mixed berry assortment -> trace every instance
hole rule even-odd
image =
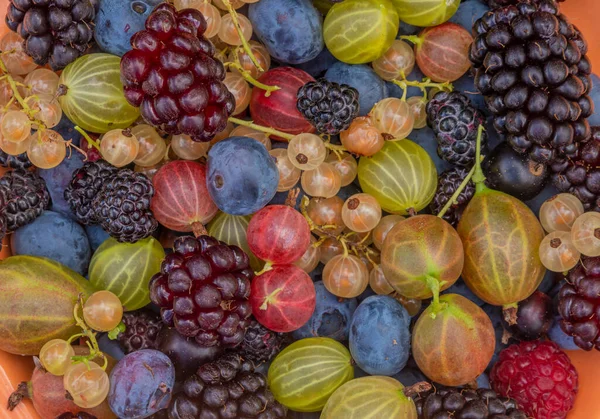
[[[416,3],[410,0],[295,1],[291,0],[126,0],[10,0],[6,16],[7,31],[0,39],[0,231],[5,247],[0,268],[0,312],[23,321],[0,323],[0,351],[35,357],[32,379],[19,385],[8,401],[10,411],[28,397],[43,418],[300,418],[320,411],[320,418],[566,418],[579,393],[578,373],[563,349],[600,350],[600,127],[594,127],[594,76],[584,35],[561,12],[558,0],[453,0]]]

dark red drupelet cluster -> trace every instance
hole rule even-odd
[[[227,245],[209,236],[192,237],[184,236],[175,240],[173,248],[174,252],[166,256],[161,267],[161,272],[155,275],[150,282],[150,297],[153,303],[161,307],[162,320],[168,324],[173,323],[181,335],[194,338],[201,346],[212,346],[235,347],[243,341],[245,330],[251,322],[251,306],[248,300],[251,288],[250,281],[254,275],[249,266],[249,258],[239,247]]]
[[[169,3],[161,3],[146,20],[146,29],[138,32],[131,39],[132,50],[126,53],[121,60],[121,75],[125,90],[125,96],[130,104],[140,108],[141,114],[148,123],[170,134],[187,134],[195,141],[209,141],[226,127],[227,120],[235,108],[235,98],[223,83],[226,72],[221,62],[214,58],[215,46],[203,36],[207,26],[205,18],[197,9],[185,9],[178,11]]]
[[[573,269],[569,273],[567,281],[560,290],[558,310],[562,318],[560,325],[563,331],[574,338],[574,343],[585,350],[600,349],[600,257],[589,257],[584,259]]]
[[[566,418],[568,412],[572,409],[578,389],[578,374],[567,355],[562,351],[556,343],[549,341],[525,341],[518,344],[512,345],[502,351],[490,374],[490,380],[492,387],[498,394],[515,399],[522,410],[529,416],[539,419],[559,419]]]

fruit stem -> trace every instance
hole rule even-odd
[[[285,205],[294,208],[296,207],[298,198],[300,193],[300,188],[293,188],[289,190],[289,191],[285,201]]]
[[[442,209],[437,215],[438,217],[442,218],[451,206],[457,203],[458,198],[473,176],[474,174],[476,165],[474,165],[469,172],[465,178],[461,183],[455,192],[450,198]]]
[[[37,111],[36,110],[32,110],[21,95],[18,89],[17,83],[14,79],[10,74],[8,70],[3,61],[0,58],[0,69],[4,75],[0,79],[6,79],[10,86],[13,93],[13,96],[21,106],[23,111],[29,118],[34,124],[38,126],[38,130],[42,130],[46,128],[45,124],[41,121],[36,119],[34,116]]]
[[[32,394],[31,389],[31,382],[22,381],[24,382],[19,383],[16,390],[9,396],[7,408],[9,411],[13,411],[22,400],[24,398],[31,398]]]
[[[241,28],[239,23],[238,16],[236,10],[232,6],[229,0],[221,0],[226,7],[232,18],[232,21],[242,44],[243,48],[249,56],[252,62],[257,68],[261,72],[265,71],[261,66],[256,58],[253,53],[247,41],[244,36]]]
[[[258,308],[261,310],[267,310],[268,308],[268,304],[276,301],[276,297],[282,290],[283,292],[283,288],[277,288],[277,289],[272,292],[272,293],[265,297],[263,304]]]
[[[481,166],[481,142],[483,133],[485,129],[482,123],[478,128],[476,144],[476,148],[475,171],[472,177],[472,180],[475,184],[476,188],[476,192],[480,192],[487,188],[484,183],[486,179],[483,173]]]
[[[431,390],[432,386],[429,382],[423,381],[408,387],[405,387],[402,391],[405,396],[411,398],[411,397],[423,392]]]
[[[329,135],[327,134],[322,134],[319,136],[323,139],[325,147],[329,150],[333,152],[338,158],[340,161],[342,158],[342,153],[348,151],[343,145],[341,145],[331,144],[331,140]]]
[[[404,92],[401,100],[406,101],[407,90],[409,86],[418,87],[425,94],[427,93],[426,88],[436,88],[442,90],[446,90],[451,93],[454,89],[452,83],[448,82],[438,83],[432,82],[430,78],[425,78],[421,81],[411,81],[406,79],[400,80],[392,80],[392,84],[393,83],[402,88]]]
[[[192,231],[194,235],[196,238],[204,235],[208,235],[208,233],[204,225],[200,222],[197,221],[192,223],[191,228],[192,226]]]
[[[257,272],[255,272],[255,276],[258,276],[273,269],[272,264],[271,262],[267,261],[261,270]]]
[[[87,140],[88,145],[92,146],[98,150],[99,151],[100,151],[100,147],[99,142],[95,141],[90,137],[88,133],[78,126],[75,126],[74,129],[81,134],[83,138]]]
[[[518,304],[516,303],[511,303],[513,304],[509,304],[503,305],[503,311],[502,309],[504,319],[509,325],[513,325],[517,324],[517,312]]]
[[[79,294],[78,299],[73,310],[73,315],[77,326],[82,329],[82,333],[73,336],[67,341],[70,343],[78,337],[85,337],[89,340],[85,341],[91,352],[87,355],[75,356],[71,357],[74,364],[83,363],[89,368],[89,362],[98,357],[102,357],[104,361],[103,365],[100,367],[104,370],[106,370],[108,363],[108,359],[100,349],[96,338],[96,334],[91,330],[82,318],[80,318],[78,313],[80,308],[83,310],[84,301],[83,298],[83,294]]]
[[[246,81],[252,85],[265,91],[265,97],[269,97],[273,91],[276,91],[282,89],[278,86],[270,86],[260,82],[254,78],[251,74],[242,67],[238,60],[237,56],[237,52],[235,52],[236,62],[230,62],[224,63],[224,67],[231,67],[239,71],[242,76]]]
[[[233,117],[229,117],[228,120],[233,123],[239,125],[245,126],[265,133],[270,135],[274,135],[285,139],[289,141],[295,136],[290,134],[279,131],[275,129],[263,126],[253,123],[253,121],[247,121]]]
[[[418,46],[422,45],[423,41],[424,40],[420,37],[416,35],[404,35],[400,36],[401,41],[402,40],[405,40],[417,46]]]
[[[440,301],[439,303],[440,285],[441,285],[437,278],[428,275],[424,278],[428,287],[432,293],[433,302],[431,303],[432,307],[432,315],[431,313],[432,318],[435,318],[437,313],[441,310]]]
[[[341,236],[339,240],[342,245],[343,249],[343,257],[346,258],[349,256],[348,247],[346,243],[346,238],[342,237]]]

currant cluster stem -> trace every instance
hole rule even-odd
[[[87,141],[88,145],[92,146],[98,150],[99,152],[100,150],[100,145],[98,141],[94,141],[85,130],[84,130],[78,126],[75,126],[74,129],[81,134],[83,138]]]
[[[68,340],[69,345],[76,339],[83,337],[87,338],[86,342],[91,352],[87,355],[72,356],[73,363],[84,363],[89,368],[89,362],[98,357],[103,358],[104,362],[101,369],[106,370],[108,363],[108,359],[100,349],[96,338],[96,334],[89,328],[85,322],[79,315],[79,310],[83,308],[84,303],[83,298],[83,294],[80,294],[73,310],[73,315],[77,326],[81,328],[83,332],[72,336]]]
[[[256,58],[253,53],[248,43],[243,34],[241,27],[239,23],[238,16],[236,10],[232,6],[229,0],[222,0],[232,18],[233,23],[244,49],[253,63],[261,73],[265,70],[261,66]]]
[[[409,87],[417,87],[422,90],[425,96],[427,93],[427,88],[435,88],[449,92],[453,91],[453,87],[452,83],[448,82],[439,83],[435,82],[432,82],[430,78],[425,78],[420,81],[410,81],[405,78],[402,80],[392,80],[392,82],[398,86],[403,89],[403,95],[402,100],[406,100],[407,92]]]
[[[228,120],[233,123],[239,125],[245,126],[265,133],[271,135],[275,135],[279,137],[283,138],[289,141],[295,136],[278,130],[253,123],[253,121],[247,121],[237,118],[233,117],[229,117]]]
[[[237,57],[237,53],[234,52],[237,61],[231,62],[225,62],[223,66],[233,68],[239,71],[242,76],[246,81],[252,85],[265,91],[265,96],[268,97],[270,96],[272,92],[282,89],[278,86],[270,86],[260,82],[253,77],[250,73],[241,66]]]

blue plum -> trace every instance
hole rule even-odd
[[[304,71],[316,78],[321,77],[329,67],[334,64],[338,62],[338,61],[331,53],[325,46],[322,51],[313,59],[304,63],[293,66]]]
[[[231,137],[215,144],[208,153],[207,174],[207,184],[208,190],[213,200],[219,209],[226,213],[234,215],[249,215],[255,213],[269,203],[276,193],[279,180],[279,172],[272,158],[262,143],[251,138],[245,137]]]
[[[73,145],[80,147],[81,143],[81,139],[82,137],[80,133],[74,129],[76,125],[63,113],[62,117],[58,125],[52,129],[56,131],[62,136],[65,141],[71,141]]]
[[[157,350],[143,349],[129,354],[122,358],[112,370],[110,376],[110,387],[108,398],[110,408],[118,417],[124,419],[145,418],[167,407],[170,402],[175,382],[175,370],[172,362],[168,356]]]
[[[282,63],[295,64],[305,63],[317,57],[324,47],[322,21],[321,16],[310,0],[262,0],[249,6],[248,17],[258,38],[265,46],[271,56]]]
[[[98,12],[95,19],[94,37],[97,43],[103,51],[114,55],[121,56],[131,49],[130,38],[137,32],[145,28],[145,21],[155,7],[164,0],[100,0]]]
[[[64,197],[64,191],[72,179],[72,173],[77,169],[83,166],[84,155],[77,153],[72,153],[70,157],[65,158],[59,165],[51,169],[38,169],[38,174],[44,179],[52,201],[50,209],[53,211],[58,212],[74,219],[75,217]]]
[[[489,6],[483,2],[479,0],[471,0],[473,1],[462,2],[459,7],[455,14],[449,19],[450,22],[458,24],[462,26],[470,32],[472,31],[472,27],[475,21],[482,17],[484,13],[489,10]]]
[[[567,350],[580,350],[581,348],[576,345],[572,337],[564,333],[560,326],[561,316],[556,316],[553,326],[549,329],[548,335],[549,339],[553,341],[559,345],[562,349]]]
[[[592,74],[591,77],[593,85],[590,93],[588,94],[594,103],[596,112],[587,119],[591,126],[596,126],[600,125],[600,78],[597,74]]]
[[[353,314],[357,307],[358,303],[355,298],[347,299],[341,299],[327,291],[322,281],[319,281],[314,283],[316,294],[316,307],[310,319],[299,329],[293,332],[292,335],[297,340],[310,337],[328,337],[340,341],[344,341],[348,340],[350,323]]]
[[[18,229],[11,235],[11,248],[14,255],[30,255],[50,258],[68,267],[84,276],[87,271],[91,256],[91,251],[89,242],[83,227],[71,219],[61,214],[50,211],[45,211],[37,218],[33,222]]]
[[[88,225],[84,227],[89,240],[92,252],[95,252],[100,245],[111,236],[99,225]]]
[[[403,94],[403,89],[396,84],[386,80],[386,84],[388,88],[388,97],[402,98]],[[418,67],[415,65],[412,72],[408,75],[406,79],[410,81],[422,81],[425,76]],[[407,98],[415,96],[423,96],[422,90],[417,87],[412,86],[408,87]]]
[[[369,297],[362,302],[355,311],[350,327],[349,342],[349,347],[353,358],[359,367],[371,375],[382,375],[391,376],[399,373],[407,363],[410,352],[410,335],[409,326],[411,318],[408,313],[401,304],[391,297],[378,295]]]
[[[472,104],[478,109],[482,111],[485,115],[489,115],[490,113],[485,103],[484,96],[479,94],[474,84],[474,77],[468,72],[453,83],[454,89],[466,95],[470,99]]]
[[[408,364],[407,367],[402,369],[399,373],[392,376],[399,381],[405,386],[411,386],[419,382],[429,381],[427,377],[416,367],[412,367]]]
[[[358,90],[359,94],[359,115],[363,116],[368,114],[376,102],[388,97],[388,88],[385,82],[376,74],[372,68],[366,65],[352,65],[339,62],[332,65],[325,74],[325,78],[330,81],[335,83],[348,85]]]
[[[437,153],[437,142],[433,130],[427,126],[421,129],[416,129],[412,131],[408,138],[425,149],[428,153],[435,165],[438,173],[441,173],[453,166],[440,158]]]

